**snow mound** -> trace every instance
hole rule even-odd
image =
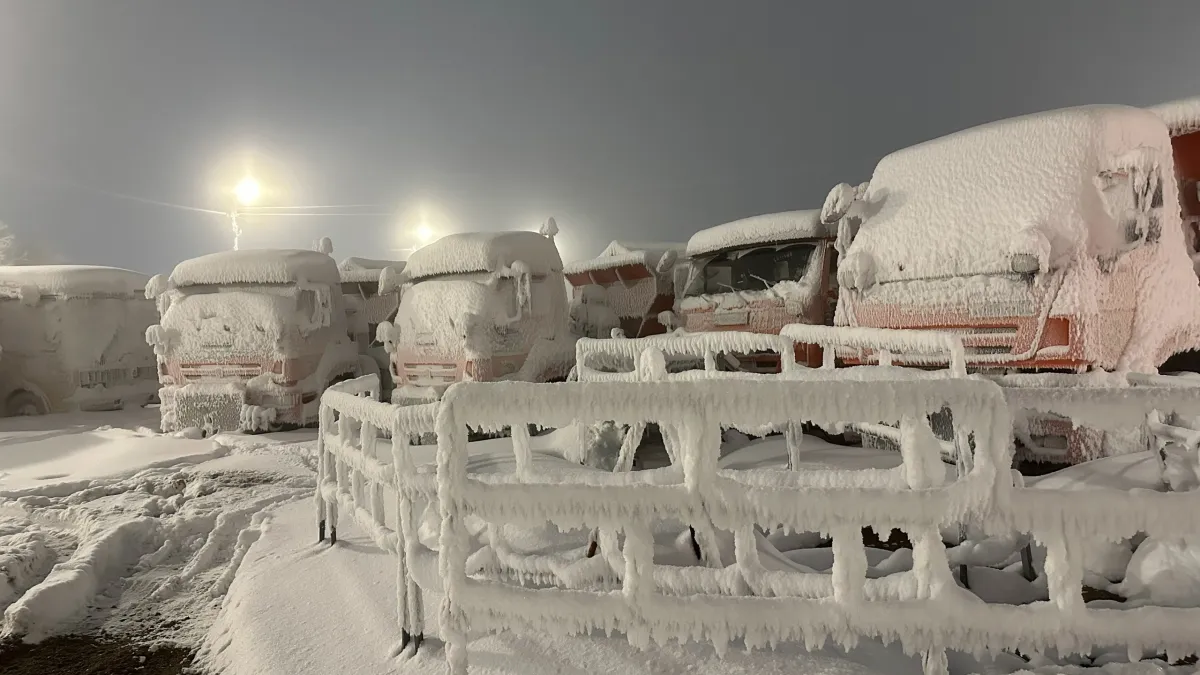
[[[328,255],[317,251],[282,249],[224,251],[202,256],[179,263],[170,276],[170,284],[177,287],[199,285],[265,284],[290,284],[305,281],[312,283],[339,284],[341,279],[337,265]]]
[[[504,232],[480,232],[452,234],[437,240],[413,252],[407,262],[406,270],[410,278],[417,279],[440,275],[498,271],[519,261],[529,266],[531,274],[538,276],[562,270],[563,266],[559,253],[552,239],[535,232],[525,231],[508,231]]]
[[[76,265],[37,265],[33,266],[0,266],[0,297],[17,298],[24,300],[36,290],[38,295],[65,298],[115,297],[124,298],[141,297],[151,277],[134,271],[111,267]],[[37,297],[31,297],[29,301],[36,301]]]
[[[145,517],[125,521],[101,533],[85,545],[80,547],[70,559],[55,566],[44,580],[23,595],[5,610],[0,635],[21,637],[28,641],[38,641],[66,621],[78,616],[97,593],[112,580],[121,576],[155,540],[161,527],[159,521],[153,518]]]
[[[687,244],[686,253],[689,258],[723,250],[758,244],[779,243],[799,239],[825,237],[835,234],[829,226],[822,224],[820,210],[798,210],[749,217],[700,231],[693,235]]]
[[[1112,252],[1124,239],[1120,219],[1108,215],[1100,188],[1089,177],[1128,167],[1112,165],[1134,149],[1157,152],[1159,161],[1169,164],[1172,150],[1163,122],[1153,112],[1125,106],[1088,106],[1040,113],[982,125],[892,153],[878,163],[864,198],[866,217],[846,256],[868,256],[876,283],[987,274],[1012,274],[1014,254],[1029,254],[1041,261],[1047,256],[1052,269],[1078,255],[1097,255]]]
[[[1123,595],[1132,600],[1141,600],[1157,606],[1200,607],[1200,539],[1193,538],[1173,542],[1148,539],[1142,543],[1129,561],[1124,580],[1120,586]]]

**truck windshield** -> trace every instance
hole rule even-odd
[[[816,244],[810,243],[793,243],[776,245],[751,247],[727,251],[703,258],[696,259],[692,262],[686,296],[707,295],[743,291],[756,291],[766,290],[783,281],[801,281],[806,272]]]

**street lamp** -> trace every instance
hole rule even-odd
[[[239,182],[235,188],[234,193],[240,205],[245,206],[250,206],[257,202],[261,195],[261,187],[257,180],[250,176],[246,176]]]

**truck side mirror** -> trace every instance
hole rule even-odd
[[[844,217],[858,196],[858,190],[846,183],[839,183],[832,188],[825,199],[820,215],[822,224],[827,225],[832,225]]]
[[[386,352],[390,354],[395,352],[396,344],[398,341],[400,331],[399,327],[388,321],[384,321],[378,324],[376,331],[375,340],[383,345]]]

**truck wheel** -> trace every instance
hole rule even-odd
[[[45,402],[42,398],[29,391],[21,390],[10,395],[5,403],[4,412],[7,417],[44,415],[49,412]]]

